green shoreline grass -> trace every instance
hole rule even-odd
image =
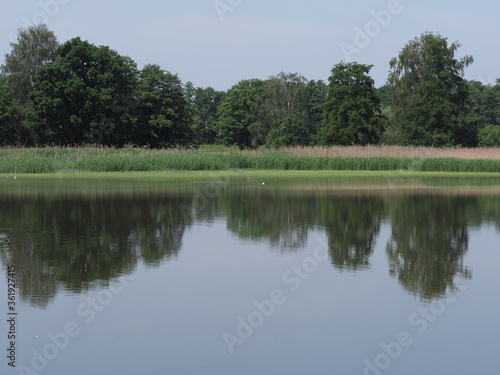
[[[500,159],[422,158],[388,157],[328,157],[295,155],[282,151],[244,152],[246,151],[208,152],[200,150],[158,150],[83,148],[41,148],[39,149],[8,149],[0,150],[0,174],[71,174],[101,172],[146,172],[169,171],[220,171],[245,170],[327,171],[398,171],[421,172],[467,172],[500,173]]]
[[[338,171],[328,170],[306,171],[284,170],[253,170],[248,169],[244,170],[197,171],[159,171],[137,172],[90,172],[68,173],[27,173],[15,174],[16,179],[35,179],[39,180],[68,179],[129,179],[166,181],[181,180],[201,180],[205,181],[215,180],[223,178],[247,178],[278,179],[298,178],[303,179],[328,178],[342,179],[361,178],[395,178],[400,179],[423,178],[487,178],[500,179],[500,173],[470,172],[425,172],[403,171]],[[14,174],[0,173],[0,179],[14,178]]]

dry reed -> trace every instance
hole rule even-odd
[[[403,158],[447,158],[470,159],[500,159],[500,148],[441,148],[419,147],[391,146],[342,146],[320,147],[313,147],[303,146],[301,147],[291,147],[281,148],[280,150],[289,154],[300,156],[327,157],[354,157],[365,158],[380,157]]]

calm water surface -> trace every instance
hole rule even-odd
[[[409,374],[422,375],[463,374],[498,375],[500,339],[500,178],[359,178],[325,179],[213,178],[196,181],[170,181],[130,179],[1,179],[0,184],[0,237],[11,241],[0,243],[0,321],[0,374],[105,375],[170,374],[179,375]],[[9,332],[8,297],[8,268],[14,266],[16,283],[15,327],[15,369],[8,365]]]

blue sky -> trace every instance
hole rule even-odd
[[[62,42],[77,36],[97,45],[106,45],[135,60],[140,68],[149,63],[156,63],[166,70],[178,74],[183,82],[191,81],[197,86],[226,90],[242,79],[265,78],[283,71],[300,73],[308,79],[322,79],[326,81],[333,66],[340,61],[354,61],[374,65],[371,74],[378,87],[386,82],[390,58],[397,56],[407,42],[427,30],[437,32],[453,41],[458,40],[462,45],[457,56],[472,55],[476,62],[467,70],[466,78],[492,83],[500,76],[500,48],[497,36],[500,32],[500,3],[495,1],[471,2],[416,0],[376,0],[368,1],[330,0],[148,0],[139,1],[135,0],[4,0],[5,11],[0,14],[0,52],[1,56],[10,51],[9,38],[29,22],[44,20]]]

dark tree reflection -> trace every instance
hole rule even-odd
[[[16,185],[9,191],[3,190],[8,185],[0,183],[0,235],[10,234],[11,242],[0,242],[0,258],[5,269],[7,264],[16,264],[20,295],[23,300],[41,307],[47,306],[61,289],[79,292],[99,286],[105,286],[119,277],[133,272],[139,262],[153,268],[178,257],[186,230],[194,223],[211,223],[224,220],[228,231],[243,241],[263,241],[282,252],[299,252],[307,247],[310,231],[325,231],[332,265],[338,270],[360,271],[369,268],[383,220],[391,225],[391,237],[386,247],[390,273],[408,292],[427,300],[440,297],[457,288],[456,277],[471,278],[471,272],[463,262],[468,248],[470,228],[479,228],[486,223],[500,228],[500,202],[496,193],[484,194],[469,188],[458,192],[451,190],[425,191],[380,189],[372,191],[366,188],[352,191],[332,184],[315,185],[308,182],[279,182],[263,185],[249,178],[226,181],[207,181],[202,183],[176,182],[166,186],[160,181],[151,188],[150,182],[112,183],[89,179],[82,187],[75,178],[70,184],[53,181],[43,189],[34,184]]]
[[[369,260],[374,250],[375,242],[380,230],[380,224],[384,208],[384,203],[382,199],[377,197],[355,196],[332,196],[323,198],[321,206],[322,214],[322,219],[321,223],[325,226],[328,237],[329,250],[332,264],[337,268],[343,270],[345,269],[352,270],[364,269],[369,267]]]
[[[3,246],[2,255],[5,263],[15,264],[18,271],[21,298],[43,307],[55,295],[58,285],[62,284],[65,289],[77,292],[90,288],[96,283],[107,285],[112,280],[122,275],[132,273],[141,259],[146,265],[156,267],[162,262],[177,256],[182,244],[182,238],[191,218],[185,216],[179,209],[179,204],[191,204],[191,196],[183,193],[157,195],[153,198],[142,195],[138,196],[104,195],[100,197],[31,197],[20,199],[12,198],[2,203],[2,213],[0,217],[0,228],[10,228],[11,241]]]
[[[455,276],[460,275],[465,278],[471,278],[471,272],[464,264],[463,258],[468,248],[468,226],[467,222],[471,215],[477,208],[477,198],[448,197],[444,196],[420,195],[422,196],[402,196],[395,198],[391,206],[392,237],[387,246],[387,252],[391,274],[396,277],[403,287],[410,292],[424,299],[429,299],[445,296],[447,291],[456,289]]]
[[[241,239],[256,240],[268,239],[271,246],[287,251],[296,251],[304,248],[308,237],[308,229],[317,222],[318,204],[316,196],[304,195],[278,189],[274,190],[266,189],[255,185],[248,187],[241,186],[227,190],[220,200],[221,209],[227,217],[227,226],[230,232],[237,234]]]

